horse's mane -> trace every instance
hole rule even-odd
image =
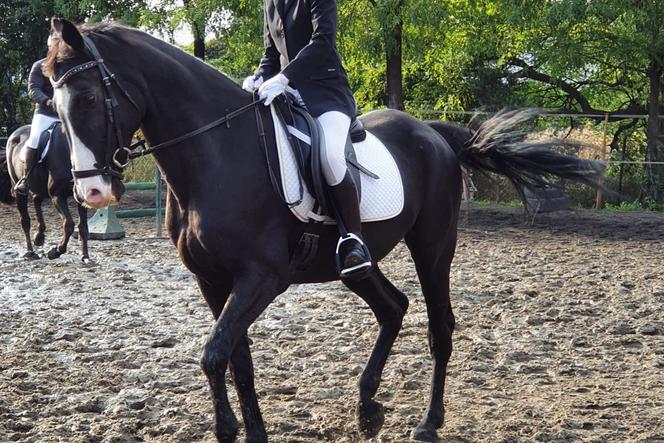
[[[219,79],[235,86],[240,89],[234,81],[214,67],[205,63],[180,49],[139,29],[134,28],[111,22],[101,22],[97,23],[88,23],[76,26],[82,35],[88,35],[94,40],[92,34],[126,38],[134,43],[138,41],[143,42],[172,58],[179,60],[182,65],[191,68],[204,66],[216,75],[220,75]],[[66,43],[59,34],[51,33],[51,44],[45,61],[42,66],[42,72],[49,78],[54,78],[56,64],[75,56],[73,48]]]

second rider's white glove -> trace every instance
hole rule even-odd
[[[263,78],[264,77],[260,76],[257,78],[253,75],[251,75],[246,78],[243,82],[242,87],[245,91],[252,93],[256,91],[261,85],[263,82]]]
[[[259,98],[264,100],[264,104],[267,106],[279,95],[284,93],[289,82],[288,77],[280,73],[264,82],[258,89]]]

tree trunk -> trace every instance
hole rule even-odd
[[[200,20],[196,19],[196,13],[189,8],[195,7],[195,3],[192,7],[192,0],[183,0],[183,5],[188,12],[187,16],[187,20],[192,29],[192,33],[194,38],[194,56],[202,60],[205,60],[205,22]]]
[[[659,146],[662,123],[659,117],[660,104],[659,100],[661,92],[661,80],[663,69],[653,60],[648,71],[650,87],[648,106],[647,145],[646,162],[655,162],[664,161],[664,157]],[[658,202],[662,202],[664,181],[664,165],[646,164],[645,190],[647,196]]]
[[[385,30],[386,43],[386,86],[387,106],[393,109],[404,110],[404,106],[402,76],[402,37],[403,23],[402,19],[403,9],[403,1],[399,1],[395,14],[398,14],[398,18],[393,28]]]
[[[194,39],[194,56],[202,60],[205,60],[205,29],[204,25],[196,24],[192,24],[192,27]]]

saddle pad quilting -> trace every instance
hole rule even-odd
[[[378,175],[379,179],[374,179],[361,172],[362,197],[360,204],[360,214],[363,222],[370,222],[390,219],[400,214],[404,204],[404,194],[402,182],[398,167],[391,154],[380,140],[368,131],[365,140],[354,145],[358,162],[372,172]],[[306,222],[313,218],[317,220],[321,217],[314,213],[315,201],[309,192],[304,182],[298,179],[297,163],[286,134],[286,129],[280,124],[272,105],[272,114],[275,130],[281,178],[284,194],[288,202],[296,202],[300,197],[300,185],[303,191],[301,204],[291,207],[291,211],[299,220]],[[334,223],[333,219],[325,216],[324,221],[328,223]]]

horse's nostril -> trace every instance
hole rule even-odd
[[[93,188],[87,191],[87,197],[97,197],[101,196],[101,191],[95,188]]]

